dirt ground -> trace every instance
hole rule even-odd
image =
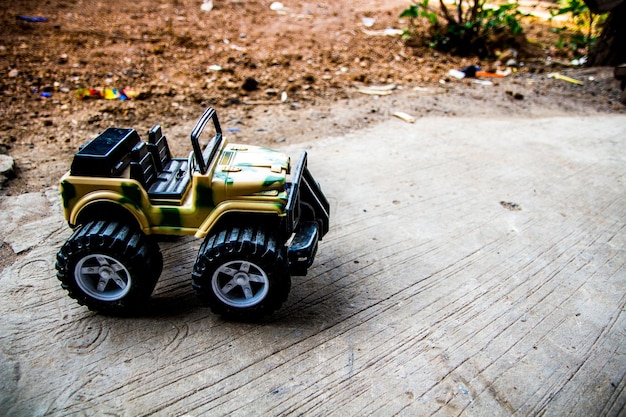
[[[4,64],[0,67],[0,151],[14,157],[18,176],[3,187],[2,193],[12,195],[41,190],[56,183],[79,146],[109,126],[133,127],[143,134],[155,123],[161,123],[179,155],[188,153],[187,137],[191,125],[208,104],[217,109],[229,135],[238,141],[266,144],[288,144],[320,137],[341,135],[390,117],[394,111],[403,111],[415,117],[434,116],[571,115],[595,113],[624,113],[626,108],[618,102],[619,90],[610,68],[569,68],[567,53],[554,47],[555,37],[545,20],[530,17],[523,22],[533,46],[520,49],[518,72],[487,86],[448,77],[448,71],[476,64],[487,70],[497,69],[498,62],[449,56],[424,47],[407,47],[400,37],[381,34],[387,28],[403,29],[408,24],[397,17],[408,4],[407,0],[308,2],[284,1],[282,9],[272,10],[270,1],[214,0],[212,11],[202,11],[200,0],[175,0],[156,2],[151,0],[94,2],[85,0],[27,1],[14,2],[2,1],[0,55]],[[79,88],[105,88],[131,89],[139,95],[130,101],[77,98]],[[368,95],[354,86],[380,86],[395,87],[389,96]],[[559,72],[584,81],[583,87],[547,77],[550,72]],[[26,22],[17,16],[46,17],[46,22]],[[363,17],[374,18],[373,26],[364,26]],[[531,7],[527,10],[539,15],[539,9]]]

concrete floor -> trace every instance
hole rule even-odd
[[[614,416],[626,414],[626,116],[606,116],[578,118],[508,119],[423,118],[410,125],[396,118],[345,137],[328,138],[303,145],[309,153],[309,167],[332,202],[331,230],[322,243],[315,264],[306,277],[295,277],[288,303],[263,324],[230,323],[215,316],[199,304],[190,285],[191,268],[200,242],[188,238],[161,244],[166,263],[150,309],[144,316],[124,319],[97,315],[74,303],[59,286],[54,273],[54,256],[69,233],[62,220],[56,190],[1,200],[3,239],[19,254],[15,262],[0,272],[0,408],[4,416],[113,416],[292,415],[325,416],[403,415],[410,416],[450,415],[479,416],[537,415]],[[299,150],[291,148],[286,150],[296,158]]]

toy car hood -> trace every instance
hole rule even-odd
[[[229,197],[263,193],[276,195],[284,190],[287,176],[290,168],[290,161],[288,156],[281,152],[262,147],[241,145],[228,145],[221,154],[214,174],[214,178],[224,182],[226,192]]]

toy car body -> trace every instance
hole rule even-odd
[[[82,147],[75,155],[70,169],[60,181],[64,215],[74,232],[57,255],[57,276],[72,298],[94,310],[110,313],[136,310],[150,295],[162,270],[162,257],[154,236],[163,235],[193,235],[204,240],[194,266],[192,283],[198,294],[216,313],[242,318],[254,318],[272,312],[285,300],[290,289],[292,275],[305,275],[315,258],[318,243],[329,229],[329,204],[307,167],[307,153],[303,152],[294,168],[284,153],[262,147],[230,144],[223,136],[216,112],[208,107],[191,132],[192,150],[187,158],[172,158],[167,141],[158,124],[148,132],[148,142],[142,141],[134,129],[110,128]],[[203,136],[208,136],[206,146],[202,146]],[[205,129],[211,121],[213,129]],[[205,131],[214,131],[214,135],[207,135]]]

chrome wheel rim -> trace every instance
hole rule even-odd
[[[77,285],[84,293],[93,298],[100,301],[115,301],[121,299],[130,291],[131,285],[131,276],[126,267],[120,262],[114,258],[103,254],[91,254],[82,258],[76,265],[74,273]]]
[[[247,261],[238,260],[225,263],[218,268],[214,273],[212,277],[212,288],[216,297],[226,305],[237,308],[244,308],[253,306],[259,303],[266,297],[269,290],[269,280],[267,275],[264,270],[254,263]]]

